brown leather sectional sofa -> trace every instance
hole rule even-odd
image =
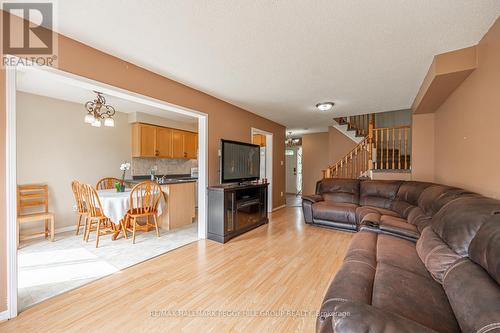
[[[483,333],[500,332],[500,201],[485,197],[455,187],[419,182],[328,179],[318,182],[315,196],[303,196],[303,210],[306,223],[359,232],[353,238],[342,265],[327,290],[317,323],[316,332],[472,332]]]

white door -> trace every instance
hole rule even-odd
[[[285,149],[286,158],[285,162],[286,172],[286,193],[296,194],[297,192],[297,150],[290,148]]]

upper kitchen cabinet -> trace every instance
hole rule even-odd
[[[180,158],[197,159],[197,147],[198,137],[197,133],[175,129],[139,123],[132,124],[132,157],[147,157],[170,158]]]
[[[155,140],[156,142],[156,126],[148,125],[146,124],[136,123],[132,125],[132,157],[155,157],[156,155]]]
[[[192,132],[172,129],[172,136],[173,158],[182,158],[197,159],[197,134]]]
[[[197,133],[188,132],[184,132],[184,147],[185,157],[191,159],[197,159],[198,138],[198,137]]]
[[[169,128],[157,127],[156,130],[156,156],[162,158],[170,158],[173,156],[172,151],[172,132],[173,130]]]

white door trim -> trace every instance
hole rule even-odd
[[[268,180],[269,185],[268,190],[268,212],[273,212],[273,133],[252,127],[251,130],[251,135],[250,142],[252,142],[253,134],[262,134],[266,136],[266,176]]]
[[[17,212],[16,149],[16,67],[7,67],[5,71],[6,73],[6,139],[5,137],[6,146],[6,206],[7,258],[7,303],[8,319],[17,316],[17,223]]]
[[[57,79],[67,84],[91,90],[97,90],[105,94],[157,108],[198,118],[198,145],[199,149],[198,156],[199,169],[198,184],[198,237],[205,240],[207,236],[207,200],[208,168],[208,114],[180,106],[100,82],[69,73],[52,67],[30,66],[28,70],[44,71],[56,75]],[[9,319],[17,316],[17,238],[16,218],[17,220],[16,176],[16,109],[15,101],[16,93],[16,71],[23,67],[6,68],[6,112],[7,116],[6,141],[7,148],[6,159],[6,167],[7,227],[8,294],[7,301]]]

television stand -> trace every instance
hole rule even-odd
[[[267,206],[267,194],[268,184],[254,184],[248,183],[240,185],[224,185],[212,186],[208,188],[208,239],[224,243],[235,237],[264,224],[268,223]]]

